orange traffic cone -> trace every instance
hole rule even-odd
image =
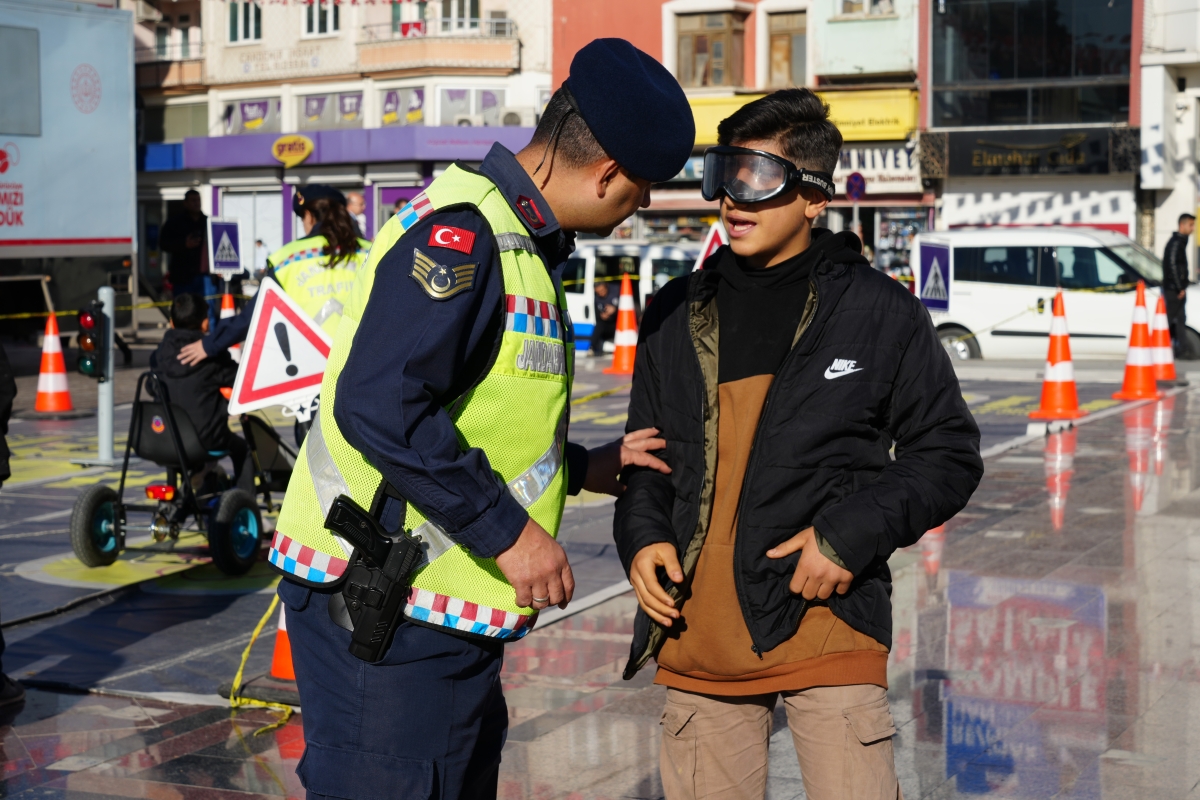
[[[1145,281],[1138,281],[1137,291],[1123,386],[1120,391],[1111,395],[1115,400],[1130,400],[1157,399],[1163,395],[1157,391],[1148,316],[1145,299]]]
[[[1149,405],[1142,405],[1124,412],[1123,418],[1125,427],[1129,482],[1131,487],[1134,510],[1141,511],[1149,481],[1149,470],[1153,435],[1152,431],[1154,408]]]
[[[270,675],[274,679],[295,681],[295,674],[291,654],[290,641],[286,627],[285,606],[281,604],[277,631]]]
[[[1175,397],[1170,395],[1155,405],[1154,428],[1153,434],[1154,446],[1154,470],[1156,476],[1162,476],[1168,453],[1168,445],[1167,438],[1174,411]]]
[[[621,290],[619,300],[616,330],[614,339],[615,351],[612,365],[604,370],[605,374],[629,375],[633,374],[637,343],[637,327],[631,279],[627,273],[622,275]]]
[[[1065,519],[1065,512],[1073,469],[1073,462],[1076,449],[1077,430],[1073,427],[1066,430],[1053,433],[1047,437],[1044,453],[1044,470],[1049,498],[1051,520],[1054,530],[1062,530]]]
[[[1164,298],[1160,295],[1158,299],[1151,329],[1154,373],[1156,381],[1176,382],[1177,378],[1174,362],[1172,345]]]
[[[226,291],[222,296],[219,318],[224,319],[235,317],[236,313],[233,295]],[[241,344],[234,344],[228,348],[228,351],[235,362],[240,362],[241,350]]]
[[[54,314],[49,314],[46,323],[39,376],[35,401],[35,412],[64,412],[73,410],[73,404],[70,396],[57,318]]]
[[[1064,299],[1061,291],[1055,295],[1049,345],[1042,391],[1040,408],[1030,413],[1031,419],[1075,419],[1088,414],[1079,408],[1066,320]]]
[[[937,577],[940,571],[946,536],[944,524],[928,531],[921,539],[921,545],[923,566],[929,588],[935,588]]]

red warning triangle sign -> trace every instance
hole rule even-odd
[[[331,337],[289,297],[274,280],[266,280],[261,284],[228,410],[232,414],[309,399],[318,395],[332,343]]]
[[[722,246],[729,243],[729,239],[719,219],[714,221],[705,237],[700,253],[694,266],[694,270],[701,270],[705,261]]]

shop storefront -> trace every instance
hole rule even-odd
[[[933,166],[945,169],[940,225],[949,228],[982,225],[1054,225],[1098,227],[1128,235],[1134,233],[1136,211],[1134,174],[1139,158],[1137,131],[1126,127],[1079,127],[1007,130],[957,131],[934,135],[944,138],[944,163]]]
[[[290,209],[295,187],[311,183],[331,184],[346,192],[362,192],[365,201],[364,234],[370,239],[399,204],[409,201],[455,160],[479,164],[496,141],[516,152],[530,140],[533,129],[517,127],[459,127],[392,126],[374,129],[319,130],[301,134],[247,134],[236,136],[188,138],[180,145],[162,145],[158,148],[178,148],[178,155],[158,154],[160,163],[178,168],[139,173],[139,224],[143,243],[142,276],[153,289],[161,286],[167,263],[157,244],[163,222],[181,209],[184,191],[198,188],[206,214],[238,219],[243,257],[248,267],[262,268],[268,254],[302,234],[301,224]]]

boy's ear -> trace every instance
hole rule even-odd
[[[206,316],[202,321],[200,330],[204,333],[207,333],[209,330],[209,320]]]
[[[807,206],[805,210],[805,214],[808,220],[814,221],[823,213],[829,205],[830,201],[822,192],[814,188],[806,187],[802,187],[800,191],[807,202]]]

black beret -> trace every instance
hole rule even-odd
[[[342,205],[346,205],[346,198],[341,191],[331,186],[322,184],[309,184],[296,188],[292,205],[294,213],[298,216],[303,216],[306,202],[311,202],[324,198]]]
[[[685,94],[671,73],[656,60],[622,38],[595,39],[576,54],[571,64],[569,77],[564,83],[573,97],[579,113],[599,143],[614,160],[638,177],[655,182],[664,182],[678,175],[691,155],[695,140],[695,122]]]

